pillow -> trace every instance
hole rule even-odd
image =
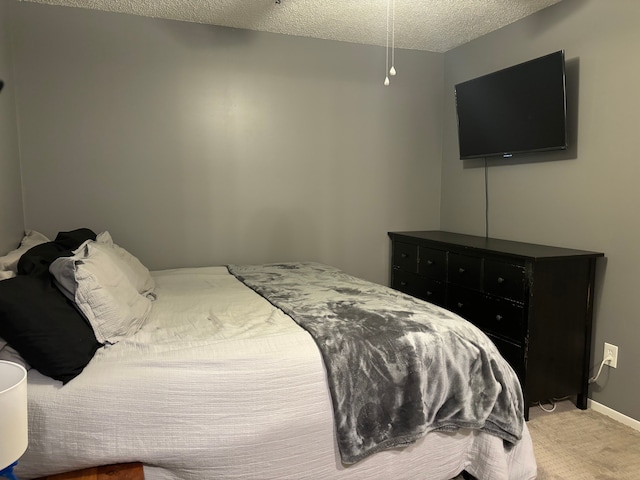
[[[96,241],[101,248],[110,249],[114,251],[116,255],[122,259],[123,263],[123,270],[126,276],[135,287],[138,292],[144,295],[151,294],[155,288],[155,282],[149,271],[138,259],[123,248],[114,243],[111,236],[107,230],[97,235]]]
[[[58,233],[54,241],[59,245],[70,250],[76,249],[87,240],[96,240],[96,234],[91,230],[87,228],[81,228],[70,231]]]
[[[0,336],[16,349],[25,361],[43,374],[66,383],[82,372],[100,346],[91,328],[77,310],[49,280],[38,276],[19,275],[14,278],[0,282]]]
[[[49,267],[52,261],[61,256],[69,256],[73,254],[73,250],[78,248],[82,243],[89,239],[95,240],[96,234],[87,228],[82,228],[68,232],[59,232],[56,238],[53,242],[49,242],[30,248],[20,259],[17,266],[17,271],[19,275],[23,275],[40,276],[50,280]]]
[[[48,269],[51,262],[60,256],[68,256],[73,254],[72,251],[54,242],[47,242],[33,247],[23,254],[18,263],[17,271],[19,275],[37,276],[46,279],[50,278]]]
[[[126,264],[112,249],[102,247],[94,241],[89,240],[81,245],[71,257],[59,257],[51,263],[50,270],[60,290],[68,297],[73,299],[77,307],[92,327],[98,342],[112,344],[137,332],[144,322],[151,308],[151,300],[140,294],[125,274]]]
[[[14,277],[17,273],[17,267],[21,256],[34,246],[51,241],[45,236],[37,231],[27,230],[18,248],[1,257],[0,258],[0,280]]]

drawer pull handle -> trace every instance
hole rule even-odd
[[[403,281],[402,282],[401,280],[400,285],[403,287],[407,286],[407,282]]]
[[[504,283],[505,279],[501,277],[498,277],[497,280],[498,283],[500,284]]]
[[[408,258],[408,254],[404,253],[401,253],[401,258]]]
[[[427,260],[427,265],[433,265],[433,261],[431,260]]]
[[[498,322],[502,320],[503,318],[503,316],[499,314],[497,316],[496,314],[496,319]]]
[[[460,274],[463,274],[465,271],[465,269],[461,267],[458,269],[458,270]]]
[[[458,302],[457,304],[458,308],[461,308],[465,305],[461,302]]]
[[[434,294],[430,291],[427,291],[426,294],[427,297],[429,297],[433,295]]]

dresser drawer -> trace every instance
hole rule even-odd
[[[489,334],[486,334],[494,343],[500,353],[513,369],[520,380],[521,384],[524,384],[525,380],[525,351],[524,347],[502,339]]]
[[[484,332],[494,343],[502,355],[512,366],[521,379],[524,372],[524,348],[521,341],[515,342],[504,338],[504,333],[499,329],[504,326],[501,322],[507,322],[507,317],[500,320],[492,319],[498,327],[499,333],[495,335],[486,325],[493,322],[488,321],[489,315],[485,302],[489,300],[487,296],[481,293],[457,287],[452,287],[448,294],[448,300],[447,304],[449,309],[472,323]],[[517,315],[514,311],[508,315],[508,320],[514,324],[509,327],[511,329],[517,329],[517,325],[522,326],[522,318],[516,319]],[[519,339],[523,340],[522,330],[520,332]]]
[[[419,293],[416,296],[421,299],[440,306],[444,306],[446,302],[446,285],[442,282],[430,279],[423,278],[423,283]]]
[[[419,258],[418,271],[420,274],[433,279],[444,280],[446,277],[446,266],[447,256],[446,251],[419,246]]]
[[[448,261],[448,281],[455,284],[478,290],[481,288],[482,270],[482,258],[449,252]]]
[[[392,256],[393,268],[402,270],[407,272],[418,273],[418,245],[400,242],[394,242],[393,247]]]
[[[446,288],[445,283],[418,276],[418,275],[398,270],[394,270],[392,276],[392,288],[438,305],[444,305],[446,296]]]
[[[484,305],[482,313],[479,318],[478,325],[483,330],[508,339],[520,345],[524,344],[525,320],[525,311],[523,305],[502,299],[490,297],[484,298]]]
[[[520,302],[525,302],[526,282],[526,274],[524,265],[515,265],[507,262],[485,259],[484,272],[484,291],[504,298],[508,298]]]
[[[422,286],[421,278],[416,274],[400,270],[393,270],[392,274],[391,287],[402,292],[410,295],[417,296]]]
[[[484,315],[484,308],[485,295],[481,294],[480,292],[453,285],[450,285],[448,289],[446,307],[453,312],[459,315],[477,326],[482,322]]]

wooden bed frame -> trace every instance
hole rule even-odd
[[[43,477],[37,480],[144,480],[143,464],[139,463],[128,463],[126,464],[120,464],[96,467],[66,473]]]

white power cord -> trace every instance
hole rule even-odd
[[[549,400],[547,401],[551,404],[551,408],[549,409],[545,408],[542,403],[543,402],[538,402],[538,404],[539,408],[548,413],[555,411],[557,405],[555,401],[553,400]]]
[[[549,399],[546,401],[551,405],[550,409],[545,408],[542,401],[536,403],[539,407],[539,408],[548,413],[555,411],[557,406],[557,402],[559,402],[565,400],[569,398],[569,396],[564,396],[566,397],[562,397]]]
[[[598,370],[597,374],[593,377],[589,379],[589,383],[593,383],[597,380],[600,375],[602,371],[603,366],[608,362],[613,360],[613,358],[611,355],[607,355],[602,361]]]
[[[614,359],[611,355],[607,355],[602,361],[599,367],[597,374],[593,377],[589,379],[588,383],[594,383],[599,377],[605,364],[606,364]],[[545,408],[542,402],[538,402],[537,404],[539,408],[548,413],[554,412],[557,406],[556,400],[562,400],[560,399],[552,399],[548,400],[549,405],[550,403],[551,408]]]

